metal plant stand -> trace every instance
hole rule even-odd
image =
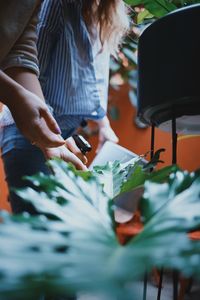
[[[172,125],[172,164],[176,164],[177,162],[177,141],[176,122],[176,118],[174,117],[173,116],[171,121]],[[177,271],[175,269],[172,274],[173,278],[173,300],[177,300],[178,298],[178,287],[179,275]],[[153,158],[155,146],[155,127],[152,123],[151,130],[151,159]],[[163,267],[160,271],[160,276],[158,290],[157,296],[157,300],[160,300],[161,298],[162,286],[163,280],[164,270]],[[146,294],[147,278],[147,276],[145,276],[144,281],[144,294]],[[143,299],[147,299],[145,298],[143,297]]]

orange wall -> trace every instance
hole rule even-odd
[[[6,199],[7,199],[7,188],[4,176],[3,167],[1,159],[0,160],[0,209],[4,209],[9,210],[9,205]]]
[[[120,139],[119,143],[123,146],[127,148],[140,155],[145,153],[150,150],[150,129],[140,129],[136,128],[133,122],[133,118],[135,111],[128,99],[127,90],[126,86],[117,92],[113,90],[111,94],[112,100],[119,107],[120,111],[120,120],[116,121],[111,121],[113,128],[119,137]],[[178,159],[178,163],[183,169],[187,169],[191,171],[200,168],[200,137],[192,137],[194,138],[189,138],[178,141],[178,151],[177,155]],[[155,149],[164,148],[166,149],[166,153],[162,154],[161,159],[165,161],[165,165],[171,164],[171,134],[163,132],[158,129],[156,129]],[[1,160],[0,163],[0,208],[9,209],[9,206],[6,200],[7,190],[4,178],[3,170]],[[92,137],[90,141],[94,148],[97,141],[97,137]],[[94,150],[93,153],[89,155],[90,162],[94,155]],[[160,165],[161,168],[164,165]]]

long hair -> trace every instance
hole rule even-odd
[[[83,16],[85,20],[86,24],[91,35],[91,37],[93,33],[92,29],[95,25],[98,26],[100,39],[103,48],[105,42],[109,48],[111,53],[115,55],[118,51],[119,45],[121,44],[123,36],[126,34],[129,28],[129,23],[128,10],[126,6],[122,0],[83,0],[83,4],[82,8]]]

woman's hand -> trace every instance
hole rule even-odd
[[[77,169],[86,171],[87,169],[88,168],[84,165],[87,163],[87,158],[84,156],[76,145],[72,137],[70,137],[65,141],[65,145],[59,147],[53,148],[41,148],[47,160],[55,157],[65,160],[64,161],[73,163],[76,168]]]
[[[39,97],[25,89],[23,90],[15,101],[10,102],[8,106],[16,123],[17,126],[23,135],[38,146],[41,147],[57,147],[66,144],[64,140],[60,135],[61,132],[57,123],[51,114],[46,104]]]
[[[2,102],[8,106],[16,123],[22,134],[32,142],[36,143],[39,147],[55,147],[63,145],[65,142],[60,135],[60,130],[58,125],[53,117],[50,113],[46,104],[45,103],[43,95],[37,76],[30,71],[23,68],[15,67],[17,68],[12,67],[6,71],[8,75],[1,71],[0,72],[0,98]]]
[[[97,121],[97,122],[99,129],[99,142],[96,151],[97,154],[101,148],[106,141],[110,141],[114,143],[118,143],[119,139],[111,127],[109,121],[106,115],[102,120]]]

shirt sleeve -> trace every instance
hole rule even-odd
[[[23,67],[31,70],[38,75],[39,75],[39,71],[37,53],[37,34],[36,30],[38,21],[38,17],[40,8],[40,1],[38,1],[38,4],[31,18],[24,31],[8,54],[3,61],[1,65],[1,70],[5,70],[11,67]]]

